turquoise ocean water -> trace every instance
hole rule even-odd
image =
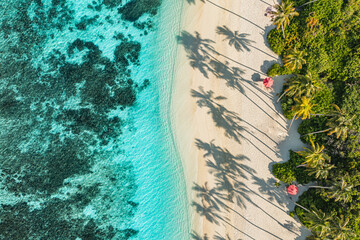
[[[172,80],[182,2],[169,0],[56,0],[6,0],[0,2],[0,150],[0,239],[146,239],[177,239],[189,239],[189,228],[184,177],[180,159],[174,145],[169,122],[169,107]]]

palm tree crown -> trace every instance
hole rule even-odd
[[[343,177],[338,180],[334,182],[332,187],[331,188],[330,198],[334,198],[336,202],[337,201],[341,201],[345,203],[351,201],[352,197],[352,189],[354,186],[350,183],[348,183],[344,177]]]
[[[347,226],[349,222],[350,219],[348,218],[345,219],[343,215],[339,216],[341,217],[337,217],[336,216],[335,221],[332,221],[331,232],[332,239],[337,240],[343,240],[354,239],[354,237],[356,237],[355,233],[349,228]]]
[[[310,176],[313,175],[315,175],[315,178],[318,179],[327,179],[328,175],[329,175],[329,171],[334,168],[335,168],[335,165],[326,163],[322,163],[324,164],[319,164],[316,166],[315,167],[306,169],[306,170]]]
[[[299,13],[295,11],[294,3],[289,1],[290,0],[284,0],[286,1],[282,1],[281,4],[277,4],[273,7],[277,10],[271,13],[275,16],[274,18],[274,22],[273,24],[277,26],[277,30],[278,29],[281,27],[283,32],[283,36],[285,39],[285,36],[284,29],[289,25],[290,21],[294,16],[298,16],[300,14]]]
[[[338,139],[341,135],[343,139],[346,139],[349,131],[353,128],[353,121],[355,117],[355,115],[351,117],[350,117],[343,111],[337,106],[335,104],[334,107],[338,110],[338,114],[334,115],[331,119],[330,118],[326,125],[328,126],[330,131],[328,135],[334,134],[335,133]]]
[[[305,162],[303,163],[306,167],[311,168],[316,168],[316,167],[324,165],[325,163],[330,161],[330,157],[326,154],[323,151],[325,147],[322,144],[321,148],[318,143],[314,144],[315,143],[311,140],[310,139],[311,145],[311,149],[307,148],[303,148],[306,150],[304,151],[299,151],[298,154],[304,157],[305,157]]]
[[[330,225],[330,221],[332,221],[334,217],[334,214],[328,215],[321,210],[313,206],[310,212],[304,212],[304,217],[306,221],[310,223],[310,229],[316,233],[317,237],[320,237],[320,239],[323,239],[329,235],[331,231]]]
[[[317,80],[314,79],[310,73],[309,72],[306,76],[302,75],[296,75],[287,80],[287,85],[290,85],[289,86],[279,98],[277,102],[285,95],[292,97],[301,98],[301,96],[311,97],[311,95],[315,93],[317,90],[321,89],[320,85],[319,85]]]
[[[331,117],[326,124],[329,128],[323,130],[310,133],[303,135],[309,135],[326,132],[330,132],[327,134],[330,135],[336,133],[336,137],[338,138],[341,136],[344,141],[347,137],[348,133],[353,129],[353,121],[355,117],[356,116],[354,116],[350,118],[347,113],[343,110],[342,110],[335,104],[331,104],[334,108],[334,110],[330,111],[326,115]]]
[[[288,88],[288,95],[291,96],[301,97],[303,94],[307,97],[311,97],[311,95],[321,88],[318,84],[316,80],[314,80],[311,76],[311,74],[309,74],[305,76],[301,75],[296,75],[292,78],[289,81],[290,86]]]
[[[291,50],[290,51],[284,58],[284,65],[289,69],[293,71],[296,69],[302,69],[302,67],[305,63],[306,65],[306,59],[305,61],[304,56],[307,54],[303,51],[298,50],[295,48]]]
[[[300,100],[296,98],[295,97],[295,102],[297,103],[294,107],[293,105],[293,110],[295,114],[296,118],[294,119],[298,119],[300,116],[303,120],[311,117],[311,116],[314,112],[312,109],[315,105],[311,103],[311,99],[305,96],[304,96],[300,98],[302,99]]]

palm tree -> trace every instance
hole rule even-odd
[[[312,109],[315,105],[311,103],[311,99],[305,96],[303,96],[300,100],[296,98],[295,97],[295,102],[297,103],[292,109],[294,113],[294,116],[289,127],[289,131],[290,129],[292,124],[294,120],[299,118],[300,116],[303,120],[311,117],[311,116],[314,112]]]
[[[331,169],[335,168],[335,165],[326,163],[322,163],[324,164],[319,164],[315,167],[313,168],[309,168],[305,170],[308,171],[309,176],[314,175],[316,179],[327,179],[329,172]]]
[[[284,58],[284,65],[289,69],[293,71],[296,69],[302,69],[302,65],[306,64],[306,59],[305,61],[304,56],[307,54],[303,51],[300,51],[295,48],[291,50],[290,51]]]
[[[335,218],[335,221],[332,221],[331,232],[331,236],[332,236],[334,240],[343,240],[354,239],[356,236],[352,229],[347,227],[348,224],[350,219],[348,218],[345,219],[343,215],[342,214],[340,218],[338,217]]]
[[[300,14],[299,13],[295,11],[294,3],[289,1],[290,0],[285,0],[280,3],[282,4],[277,4],[273,7],[277,10],[271,13],[274,15],[274,22],[273,24],[277,26],[277,29],[282,28],[283,36],[285,40],[285,34],[284,29],[289,25],[290,21],[294,16],[298,16]]]
[[[337,105],[333,104],[332,105],[334,108],[334,110],[330,112],[326,115],[331,116],[331,117],[327,123],[325,124],[330,128],[328,128],[324,130],[314,132],[306,134],[304,136],[316,134],[318,133],[329,132],[328,135],[334,134],[335,132],[337,139],[341,136],[344,140],[347,138],[348,132],[352,130],[353,126],[353,121],[355,117],[355,114],[351,119],[345,111],[340,109]]]
[[[245,49],[245,50],[250,51],[249,47],[253,41],[246,38],[249,34],[243,33],[238,33],[238,31],[232,32],[227,26],[223,25],[222,27],[217,27],[217,28],[216,32],[221,35],[224,35],[225,37],[224,41],[228,39],[229,43],[230,46],[234,46],[237,51],[239,51]]]
[[[347,138],[348,132],[352,129],[353,125],[352,123],[355,117],[355,114],[353,117],[349,118],[349,117],[345,115],[341,115],[334,118],[327,123],[331,130],[328,134],[329,135],[336,133],[335,134],[338,139],[341,135],[343,140],[344,140]]]
[[[352,199],[352,189],[354,186],[350,183],[348,183],[344,177],[343,177],[338,180],[334,182],[332,188],[331,186],[330,198],[334,198],[336,202],[337,201],[341,201],[345,203],[351,201]]]
[[[311,224],[310,229],[316,234],[307,238],[309,240],[345,240],[352,239],[356,236],[352,229],[347,226],[350,219],[348,218],[345,219],[343,215],[339,217],[333,215],[327,215],[320,210],[315,211],[311,210],[313,211],[304,214],[305,219]]]
[[[311,212],[305,212],[304,215],[304,220],[310,223],[310,229],[314,232],[315,232],[317,236],[315,237],[320,237],[320,239],[324,239],[325,237],[329,236],[331,231],[330,224],[334,217],[334,214],[328,215],[321,210],[316,208],[314,205],[310,211]]]
[[[287,95],[291,97],[295,96],[296,98],[300,98],[303,94],[307,97],[311,97],[311,95],[321,88],[316,80],[312,77],[311,73],[309,73],[305,76],[301,75],[296,75],[291,78],[287,80],[289,86],[279,98],[277,101],[278,103],[284,95]]]
[[[326,189],[330,190],[328,194],[329,196],[329,198],[334,198],[336,202],[339,201],[341,201],[345,203],[350,202],[352,199],[352,188],[355,186],[352,184],[347,182],[345,178],[343,177],[337,180],[332,183],[334,185],[330,186],[311,186],[308,188],[315,188]]]
[[[303,148],[306,150],[297,152],[299,155],[305,157],[305,162],[301,165],[298,166],[305,166],[308,168],[315,168],[319,166],[323,166],[327,161],[330,162],[330,157],[322,151],[326,148],[322,145],[321,148],[318,143],[314,144],[314,143],[310,138],[311,145],[311,149],[307,148]]]

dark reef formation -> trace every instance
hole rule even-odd
[[[81,17],[81,21],[75,20],[75,11],[66,0],[52,0],[50,4],[40,0],[14,0],[0,4],[0,79],[0,140],[0,172],[1,178],[0,191],[8,197],[2,197],[0,208],[0,239],[129,239],[138,232],[130,228],[118,228],[129,224],[137,206],[131,199],[137,190],[130,161],[109,165],[101,165],[105,160],[111,158],[111,154],[102,149],[111,144],[116,144],[121,149],[121,144],[117,142],[125,122],[118,116],[109,116],[111,112],[119,109],[124,110],[133,105],[139,92],[150,83],[145,79],[140,87],[132,79],[130,67],[139,66],[141,44],[121,34],[117,34],[118,44],[114,51],[114,60],[108,59],[94,42],[71,38],[64,53],[53,45],[51,51],[45,50],[48,42],[56,37],[56,31],[86,31],[90,25],[101,25],[99,16],[102,8],[118,8],[124,20],[134,22],[147,13],[149,17],[148,22],[136,22],[134,26],[141,26],[146,31],[151,30],[151,15],[155,15],[161,0],[130,1],[125,4],[120,0],[89,1],[88,9],[94,10],[94,15]],[[106,22],[116,22],[108,17]],[[80,57],[80,62],[72,61]]]

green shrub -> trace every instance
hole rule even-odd
[[[333,106],[331,105],[335,103],[335,98],[332,87],[330,84],[320,83],[320,85],[321,89],[316,91],[314,95],[313,96],[313,102],[316,103],[316,104],[313,109],[315,113],[320,114],[326,114],[330,111],[333,110]]]
[[[304,136],[305,135],[309,133],[311,133],[327,129],[329,128],[326,126],[327,120],[328,122],[328,117],[324,116],[317,116],[310,119],[307,119],[301,122],[298,129],[298,134],[299,132],[301,141],[307,144],[311,144],[310,139],[324,146],[327,140],[327,132]]]
[[[281,54],[284,50],[285,46],[285,41],[283,38],[283,36],[281,30],[273,29],[273,31],[272,29],[268,35],[268,40],[270,47],[276,54],[281,55]]]
[[[285,117],[290,120],[293,118],[294,114],[292,110],[292,108],[295,103],[295,102],[292,97],[284,96],[281,100],[281,107]]]
[[[301,156],[297,153],[293,151],[290,150],[290,158],[289,162],[295,174],[296,180],[298,183],[302,184],[306,184],[312,181],[313,181],[317,180],[312,176],[309,176],[307,171],[304,171],[307,169],[304,167],[297,167],[305,162],[305,158]]]
[[[289,162],[284,162],[286,163],[277,163],[273,165],[272,171],[276,178],[277,178],[281,181],[288,184],[291,184],[296,180],[295,173]]]
[[[292,73],[293,72],[284,66],[281,66],[277,63],[276,63],[272,65],[269,69],[267,73],[267,75],[272,77],[274,76],[283,75],[287,75]]]
[[[316,105],[313,110],[317,113],[327,113],[332,108],[331,104],[335,103],[351,117],[355,115],[353,123],[354,127],[346,139],[338,138],[334,135],[328,135],[324,133],[301,137],[302,142],[309,143],[311,138],[315,143],[325,146],[325,152],[331,156],[331,163],[337,167],[330,172],[326,182],[318,182],[316,184],[330,186],[335,179],[342,176],[348,176],[354,186],[352,194],[352,202],[348,203],[336,202],[330,197],[324,189],[320,190],[310,189],[300,196],[298,203],[309,209],[312,205],[328,214],[342,215],[350,219],[347,227],[351,228],[358,236],[352,239],[360,239],[360,134],[360,34],[360,26],[359,22],[360,12],[360,5],[358,0],[339,0],[335,1],[319,0],[302,8],[298,17],[294,17],[285,31],[285,40],[280,29],[271,31],[268,36],[269,44],[273,51],[283,57],[289,49],[296,48],[307,53],[306,63],[299,73],[304,75],[310,72],[317,79],[326,79],[321,85],[322,89],[315,92],[312,96],[312,102]],[[296,167],[305,160],[294,152],[290,152],[290,161],[273,165],[273,173],[280,180],[288,184],[293,182],[306,183],[316,180],[308,175],[305,167]],[[326,123],[329,117],[313,117],[302,122],[298,130],[301,135],[311,132],[327,129]],[[291,119],[293,115],[292,108],[294,101],[291,97],[283,96],[281,104],[285,117]],[[284,68],[276,64],[269,69],[268,74],[272,76],[284,74]],[[303,216],[305,210],[296,206],[296,213],[301,221],[305,226],[310,227],[310,223],[306,222]],[[294,0],[296,7],[303,4],[309,0]],[[283,90],[287,88],[285,83]]]
[[[356,116],[358,116],[354,118],[353,124],[354,129],[358,132],[360,131],[360,103],[360,85],[353,85],[346,88],[345,97],[342,105],[342,109],[351,117],[355,115]]]
[[[309,176],[307,172],[305,171],[306,167],[297,167],[300,165],[305,161],[305,159],[294,151],[290,151],[290,159],[288,162],[282,163],[277,163],[273,165],[272,171],[276,178],[285,183],[290,184],[296,181],[301,184],[305,184],[315,180],[314,177]]]

